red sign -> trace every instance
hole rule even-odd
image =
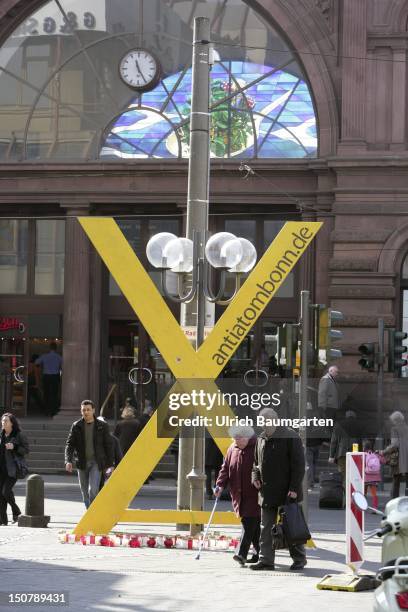
[[[4,331],[13,329],[17,329],[20,333],[24,333],[25,329],[25,325],[23,322],[16,318],[12,317],[0,317],[0,331]]]

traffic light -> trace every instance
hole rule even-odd
[[[293,323],[285,323],[283,326],[278,328],[277,355],[277,359],[278,365],[282,367],[286,370],[293,370],[296,366],[296,352],[298,348],[298,338],[299,332],[298,325]]]
[[[397,331],[394,328],[388,329],[389,342],[388,359],[388,368],[390,372],[394,372],[398,371],[402,367],[408,365],[407,359],[403,359],[402,356],[404,353],[408,352],[407,346],[403,344],[403,340],[405,340],[408,336],[408,334],[402,331]]]
[[[340,349],[332,348],[332,342],[340,340],[343,336],[342,331],[332,328],[333,321],[341,321],[344,317],[342,312],[334,310],[330,308],[320,307],[319,309],[318,324],[318,350],[319,362],[328,363],[334,359],[338,359],[342,357],[342,352]]]
[[[377,345],[374,343],[364,343],[357,348],[360,354],[360,358],[358,362],[362,369],[365,369],[369,371],[374,371],[376,363],[376,353]]]

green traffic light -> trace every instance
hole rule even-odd
[[[370,371],[374,371],[376,363],[376,348],[377,348],[375,343],[364,343],[357,348],[361,356],[358,362],[361,368]]]
[[[388,351],[388,368],[390,372],[398,372],[401,367],[405,367],[408,363],[408,359],[402,359],[401,356],[408,352],[407,346],[403,344],[403,341],[408,338],[408,333],[401,331],[397,331],[394,328],[388,329],[389,342]]]

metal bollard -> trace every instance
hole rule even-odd
[[[44,516],[44,482],[41,476],[36,474],[28,476],[26,483],[26,491],[25,514],[21,514],[18,519],[18,527],[30,527],[43,528],[47,526],[51,516]]]

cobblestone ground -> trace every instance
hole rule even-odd
[[[185,611],[273,610],[277,612],[318,612],[328,610],[332,612],[369,612],[372,608],[373,593],[356,593],[320,591],[315,586],[325,574],[345,571],[344,558],[344,513],[340,511],[317,511],[317,500],[312,497],[309,509],[309,519],[317,549],[308,549],[308,566],[300,575],[289,571],[290,559],[285,551],[277,555],[276,572],[254,572],[235,563],[230,552],[203,551],[200,561],[196,560],[194,551],[183,550],[112,548],[75,544],[59,544],[57,535],[60,528],[72,528],[84,510],[74,480],[71,486],[56,482],[47,485],[46,511],[53,517],[49,529],[29,529],[12,526],[0,528],[1,592],[66,592],[70,603],[66,606],[25,606],[31,611],[58,609],[126,612],[135,610],[180,612]],[[174,490],[166,484],[145,487],[134,503],[133,507],[173,507]],[[373,573],[378,567],[380,556],[380,542],[372,540],[366,544],[366,562],[363,569]],[[168,526],[121,526],[122,530],[135,530],[145,533],[173,534],[175,530]],[[0,610],[23,610],[22,606],[3,603]],[[368,515],[367,530],[377,525],[377,519]],[[230,535],[239,533],[234,529],[222,529]]]

